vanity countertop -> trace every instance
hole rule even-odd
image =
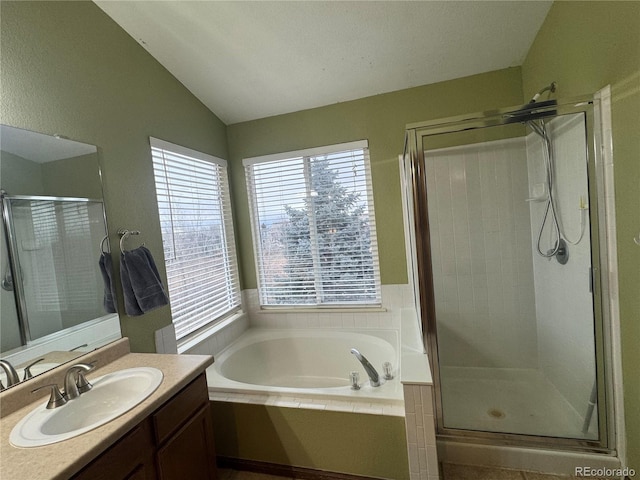
[[[213,357],[205,355],[180,355],[128,353],[99,368],[87,375],[88,380],[111,372],[134,367],[154,367],[160,369],[164,375],[163,380],[157,390],[141,403],[121,416],[102,426],[73,438],[61,442],[35,448],[16,448],[9,443],[9,435],[14,426],[27,414],[47,399],[41,396],[36,400],[0,418],[0,479],[23,480],[67,479],[99,455],[178,392],[213,363]],[[35,384],[30,386],[26,393],[35,388]]]

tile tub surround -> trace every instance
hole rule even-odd
[[[237,403],[255,404],[279,407],[318,410],[353,413],[404,417],[405,413],[404,406],[395,402],[379,402],[352,400],[341,400],[301,395],[296,396],[248,394],[216,391],[209,388],[209,400],[214,401]]]
[[[30,395],[31,390],[47,383],[61,384],[66,370],[64,366],[52,370],[27,383],[0,394],[0,401],[2,405],[2,417],[0,421],[0,479],[27,480],[41,479],[45,471],[47,478],[56,479],[69,478],[110,446],[204,371],[213,361],[212,356],[143,354],[129,353],[129,340],[125,338],[99,350],[80,357],[77,361],[90,362],[96,360],[98,368],[87,375],[89,381],[95,377],[123,369],[142,366],[156,367],[163,372],[164,378],[157,390],[141,403],[121,416],[102,426],[66,441],[32,449],[12,447],[9,442],[10,432],[18,421],[44,401],[49,394],[44,390],[37,395]]]
[[[433,404],[433,398],[434,390],[429,361],[422,345],[421,334],[415,310],[411,309],[403,309],[401,319],[401,381],[403,385],[406,433],[410,476],[410,480],[441,480],[436,442],[436,431]]]
[[[257,289],[246,289],[242,291],[242,313],[222,322],[193,341],[179,349],[180,353],[216,355],[239,337],[246,330],[251,327],[273,328],[346,329],[400,329],[402,310],[414,308],[413,290],[409,284],[400,284],[396,285],[382,285],[382,308],[374,311],[364,311],[360,309],[341,309],[325,312],[317,310],[310,311],[302,308],[297,311],[292,309],[280,310],[262,310],[259,304]],[[156,349],[158,353],[175,353],[175,333],[172,324],[155,332]]]
[[[261,309],[257,289],[243,290],[243,307],[249,316],[250,326],[269,328],[318,328],[341,329],[399,329],[401,321],[401,312],[403,308],[414,308],[413,291],[409,284],[396,284],[394,285],[382,285],[382,308],[367,309],[357,308],[335,308],[325,312],[320,309],[291,308],[285,309]]]
[[[375,397],[360,399],[355,395],[338,398],[326,397],[310,394],[303,389],[296,393],[286,393],[275,391],[242,391],[237,387],[216,385],[213,365],[207,370],[209,385],[209,394],[212,401],[258,404],[294,408],[306,408],[322,410],[397,416],[404,416],[404,405],[402,399],[384,401]],[[421,336],[414,308],[397,308],[403,301],[402,292],[412,292],[405,284],[397,288],[395,298],[400,299],[394,305],[402,325],[400,336],[400,377],[391,381],[431,384],[430,368],[421,343]],[[220,341],[210,339],[208,343],[204,342],[189,351],[195,353],[218,353],[222,350]],[[244,330],[234,329],[227,338],[236,339]],[[410,304],[412,299],[406,299]]]
[[[435,430],[433,426],[433,414],[429,410],[431,429],[424,430],[424,418],[415,416],[416,408],[414,388],[418,390],[420,399],[420,389],[426,386],[430,389],[432,381],[428,361],[421,342],[421,335],[414,308],[398,309],[398,315],[402,326],[400,334],[401,356],[400,378],[396,377],[396,381],[404,383],[402,389],[404,400],[387,403],[370,399],[360,401],[350,398],[323,398],[302,393],[293,395],[280,393],[242,393],[238,391],[221,391],[210,382],[210,399],[221,408],[225,404],[228,409],[238,409],[249,412],[249,406],[242,410],[242,404],[253,404],[254,408],[280,407],[288,411],[287,415],[293,415],[292,410],[303,410],[314,411],[315,416],[321,411],[326,411],[328,415],[338,412],[391,417],[405,417],[406,398],[411,398],[410,417],[411,427],[405,423],[403,435],[406,441],[406,429],[417,434],[409,438],[409,448],[417,447],[409,452],[409,460],[418,466],[415,473],[419,475],[421,465],[426,468],[427,463],[431,466],[431,477],[426,472],[424,477],[413,475],[411,479],[437,480],[438,476],[435,442]],[[409,465],[406,455],[402,461]],[[406,385],[407,381],[415,382],[413,385]],[[407,390],[411,392],[411,396],[406,395]],[[250,410],[254,413],[261,410]]]
[[[410,480],[441,480],[436,443],[435,426],[435,420],[433,410],[433,385],[408,384],[404,383],[405,405],[405,422],[409,460]]]

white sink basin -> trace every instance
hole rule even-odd
[[[159,369],[147,367],[139,367],[114,372],[95,379],[87,379],[93,384],[93,389],[59,407],[52,409],[46,409],[46,401],[27,415],[15,426],[10,435],[10,443],[17,447],[35,447],[60,442],[77,436],[107,423],[133,408],[155,391],[162,381],[163,375]]]

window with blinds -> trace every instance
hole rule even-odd
[[[258,269],[259,298],[262,306],[348,306],[379,305],[381,300],[378,258],[370,167],[367,141],[363,141],[305,150],[245,159],[244,163],[250,204],[255,255]]]
[[[181,339],[201,328],[220,320],[240,307],[241,301],[227,174],[226,161],[154,138],[150,138],[157,198],[172,315],[177,339]]]

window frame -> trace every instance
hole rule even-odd
[[[243,159],[246,181],[253,245],[253,249],[260,308],[267,310],[331,310],[344,311],[380,309],[382,305],[382,286],[380,276],[380,265],[378,251],[370,156],[367,140],[356,141],[253,157]],[[360,301],[344,302],[288,303],[278,304],[266,302],[263,281],[261,242],[261,235],[259,231],[259,217],[257,204],[255,178],[253,174],[253,165],[286,161],[302,160],[302,167],[305,172],[304,177],[304,188],[308,196],[311,188],[311,182],[308,171],[312,158],[349,152],[355,152],[362,149],[363,174],[365,181],[365,188],[366,202],[371,253],[373,276],[374,298]],[[318,252],[319,245],[316,241],[311,247],[311,255],[313,259],[314,281],[315,285],[322,284],[322,279],[320,273],[323,269],[318,264],[316,256],[313,252]],[[318,234],[310,229],[309,234],[311,240]],[[323,294],[316,290],[315,294],[316,299]],[[310,223],[314,222],[313,214],[310,219]]]
[[[176,319],[169,272],[170,268],[167,262],[165,242],[168,240],[163,237],[163,258],[168,281],[167,288],[171,306],[172,322],[176,331],[176,339],[179,346],[188,342],[205,331],[220,324],[242,310],[242,300],[238,259],[235,237],[228,167],[228,161],[217,157],[153,137],[149,137],[149,142],[151,149],[156,204],[158,208],[158,217],[162,234],[163,228],[163,222],[160,207],[161,200],[158,195],[158,176],[156,170],[156,163],[158,156],[157,151],[166,152],[175,156],[185,157],[190,160],[200,163],[204,169],[206,163],[215,165],[211,177],[208,182],[198,182],[198,186],[205,183],[219,192],[219,203],[215,204],[220,211],[220,223],[222,232],[221,241],[223,248],[222,254],[226,267],[220,270],[225,278],[225,285],[222,289],[231,292],[229,304],[229,308],[214,317],[186,327],[186,333],[179,334],[180,319]],[[166,198],[171,204],[171,195],[166,167],[166,160],[162,159],[164,170],[164,179],[161,184],[169,188]],[[174,227],[177,223],[171,214],[170,226]],[[195,201],[195,195],[189,198]]]

